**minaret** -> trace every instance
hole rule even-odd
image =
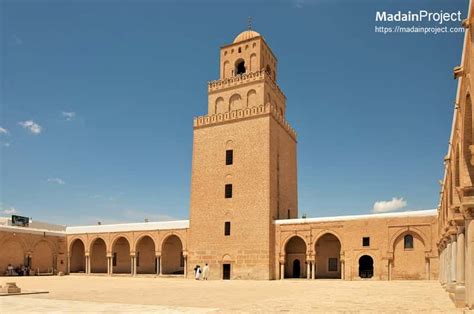
[[[235,38],[232,44],[220,48],[220,79],[208,83],[208,114],[195,118],[193,148],[188,265],[188,274],[192,277],[194,265],[210,265],[210,279],[272,279],[278,277],[278,258],[275,254],[275,235],[273,219],[297,218],[297,197],[296,133],[285,120],[286,98],[277,83],[277,59],[261,35],[250,28]]]

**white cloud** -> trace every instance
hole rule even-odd
[[[7,142],[3,143],[3,146],[6,147],[10,147],[11,145],[11,143]]]
[[[5,134],[5,135],[9,134],[9,131],[6,129],[2,127],[0,127],[0,134]]]
[[[74,112],[62,112],[63,117],[65,117],[67,121],[73,120],[75,117],[76,113]]]
[[[4,214],[10,215],[17,214],[18,212],[15,208],[11,207],[7,209],[5,209],[1,212]]]
[[[65,181],[60,178],[48,178],[47,181],[49,183],[56,183],[54,184],[64,185],[65,183]]]
[[[38,124],[31,120],[27,120],[29,121],[24,121],[17,123],[24,128],[29,130],[31,133],[36,134],[40,134],[42,130],[42,127]]]
[[[395,198],[395,197],[391,199],[393,200],[387,201],[376,201],[373,206],[373,212],[375,213],[379,213],[395,211],[403,208],[407,206],[407,202],[402,198]]]

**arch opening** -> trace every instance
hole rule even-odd
[[[31,263],[32,263],[31,267],[37,274],[44,273],[50,273],[50,274],[54,273],[54,269],[53,252],[49,244],[45,241],[41,241],[36,244],[33,250],[32,258]]]
[[[408,279],[415,280],[426,279],[425,250],[424,242],[420,235],[411,230],[399,235],[393,245],[393,261],[391,271],[391,279],[398,280],[404,280]]]
[[[235,73],[236,75],[240,75],[246,73],[245,61],[242,59],[240,59],[236,61],[235,66]]]
[[[107,273],[107,264],[106,245],[104,239],[98,238],[94,240],[91,246],[90,253],[90,268],[91,266],[90,273]]]
[[[84,273],[85,271],[86,260],[85,253],[85,246],[82,240],[78,239],[77,239],[75,240],[74,240],[71,246],[70,265],[70,272],[73,273]]]
[[[14,239],[10,239],[5,242],[1,244],[1,252],[9,252],[9,254],[0,254],[0,275],[3,275],[7,273],[7,269],[9,264],[15,268],[20,267],[25,264],[26,260],[24,251],[21,243]]]
[[[155,244],[153,240],[148,236],[144,236],[138,241],[136,249],[136,253],[137,273],[140,274],[155,274],[157,269],[157,261],[155,253]]]
[[[285,278],[302,278],[306,277],[305,268],[306,267],[302,267],[306,264],[306,243],[301,237],[297,236],[293,236],[285,245]]]
[[[372,257],[367,255],[364,255],[359,258],[359,277],[362,278],[372,278],[374,273],[374,262]]]
[[[184,274],[184,267],[183,246],[181,241],[179,237],[175,235],[170,235],[172,236],[167,237],[162,246],[162,251],[161,255],[162,261],[162,274]]]
[[[112,249],[112,261],[113,273],[123,274],[126,273],[131,273],[131,267],[130,246],[128,240],[124,237],[120,237],[115,240]]]
[[[330,233],[326,233],[318,239],[315,245],[316,259],[315,274],[315,278],[324,279],[341,279],[341,265],[340,260],[341,248],[341,244],[338,238],[334,235]]]

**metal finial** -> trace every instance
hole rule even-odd
[[[251,30],[252,28],[252,18],[250,15],[248,18],[248,29]]]

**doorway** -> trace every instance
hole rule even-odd
[[[374,270],[372,257],[365,255],[359,258],[359,277],[362,278],[372,278]]]
[[[230,280],[231,270],[231,264],[223,264],[223,280]]]
[[[300,261],[297,259],[296,258],[293,262],[293,278],[300,278],[300,269],[301,271]]]

